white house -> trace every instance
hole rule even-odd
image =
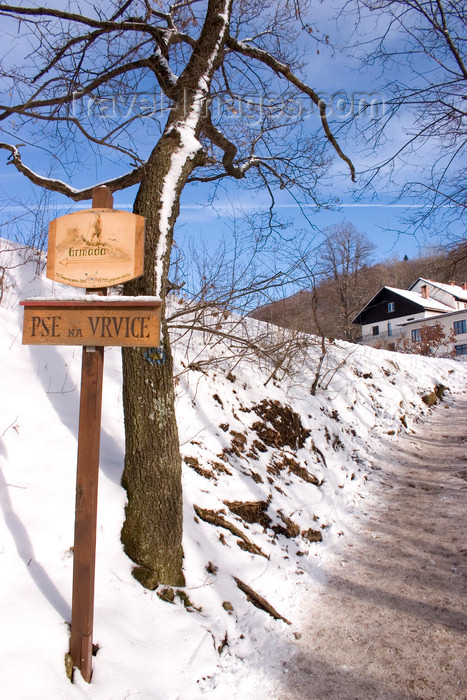
[[[467,361],[467,307],[460,310],[433,316],[428,319],[418,320],[411,321],[403,325],[402,330],[406,337],[415,342],[420,339],[420,329],[425,325],[429,325],[440,324],[447,339],[453,331],[455,339],[453,344],[449,343],[449,350],[454,349],[456,356],[460,359]]]
[[[407,290],[389,287],[383,287],[354,318],[353,323],[362,325],[362,343],[396,350],[397,339],[404,337],[416,342],[420,337],[420,327],[427,325],[441,324],[447,337],[453,332],[455,336],[455,342],[449,345],[448,350],[454,350],[459,359],[467,359],[467,284],[462,285],[446,284],[420,278]]]
[[[420,278],[409,287],[409,290],[418,293],[425,298],[435,300],[445,304],[453,309],[467,309],[467,284],[460,285],[440,283]]]

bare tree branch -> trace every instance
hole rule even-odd
[[[21,144],[15,146],[4,143],[0,143],[0,148],[10,152],[9,163],[14,165],[18,171],[27,177],[32,183],[49,190],[57,192],[66,196],[75,201],[82,201],[92,198],[92,191],[95,186],[104,185],[108,187],[112,192],[124,189],[140,182],[144,174],[145,165],[139,167],[125,174],[114,179],[104,181],[80,190],[73,188],[62,181],[41,176],[23,164],[18,148]]]
[[[253,58],[270,67],[276,74],[284,77],[304,94],[306,94],[319,109],[322,125],[328,139],[341,159],[348,165],[351,175],[352,181],[355,181],[355,169],[351,161],[343,152],[332,133],[329,127],[326,116],[326,105],[316,92],[302,81],[292,72],[288,66],[282,63],[266,51],[237,40],[230,36],[227,38],[227,44],[231,49],[251,58]]]

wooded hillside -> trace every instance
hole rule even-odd
[[[341,303],[338,296],[336,279],[322,278],[313,289],[301,290],[292,296],[263,306],[251,313],[251,317],[283,327],[310,333],[321,333],[328,337],[356,341],[360,334],[360,326],[344,327],[341,318]],[[389,259],[371,266],[365,266],[359,269],[359,282],[348,301],[355,316],[370,298],[383,286],[388,286],[407,289],[419,276],[445,283],[453,282],[461,284],[467,281],[467,241],[448,252],[414,259],[397,260]],[[317,309],[313,313],[314,303]]]

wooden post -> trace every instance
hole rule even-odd
[[[70,655],[73,665],[80,670],[84,679],[90,683],[92,672],[93,626],[97,507],[104,345],[156,348],[159,344],[161,303],[158,299],[121,299],[108,303],[89,299],[80,301],[67,301],[36,299],[21,301],[24,308],[23,344],[83,345],[78,445]],[[93,189],[92,210],[70,213],[49,223],[47,277],[67,285],[86,288],[88,294],[107,295],[106,288],[142,276],[144,266],[144,217],[113,209],[113,197],[108,187],[102,186]],[[77,239],[76,231],[83,233]]]
[[[113,196],[110,190],[107,186],[98,186],[93,188],[93,192],[92,209],[106,208],[113,209]]]
[[[80,669],[84,679],[90,683],[92,668],[92,646],[96,533],[99,457],[103,367],[103,347],[92,349],[83,346],[78,445],[74,549],[72,611],[70,652],[73,661],[73,665]]]
[[[85,681],[90,682],[92,671],[94,592],[96,539],[97,504],[100,440],[104,347],[93,348],[83,347],[78,442],[73,576],[71,634],[70,651],[74,666],[79,668]],[[96,187],[93,192],[92,208],[113,208],[113,198],[108,187]],[[104,295],[107,290],[100,290]]]

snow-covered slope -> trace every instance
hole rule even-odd
[[[2,243],[0,264],[5,270],[0,316],[0,351],[2,378],[0,385],[0,572],[2,629],[0,684],[2,696],[10,699],[91,698],[118,700],[126,698],[169,699],[273,697],[282,659],[294,643],[301,601],[313,594],[312,576],[338,537],[352,537],[353,514],[375,496],[371,487],[378,478],[378,462],[388,455],[399,433],[411,430],[430,408],[420,399],[442,383],[453,393],[466,387],[467,367],[457,362],[406,356],[341,343],[331,346],[321,372],[322,382],[314,397],[310,392],[319,356],[319,346],[310,347],[305,357],[297,357],[295,373],[281,381],[270,380],[271,366],[219,359],[216,349],[205,349],[201,333],[175,343],[177,410],[184,467],[185,519],[184,551],[187,586],[182,590],[145,591],[131,576],[132,562],[124,555],[119,538],[126,496],[120,485],[124,446],[119,349],[106,348],[99,504],[94,637],[99,647],[90,686],[76,672],[73,685],[65,677],[64,655],[67,650],[70,617],[76,445],[81,348],[22,346],[19,299],[39,295],[65,295],[71,291],[37,276],[41,259]],[[276,609],[279,620],[250,603],[244,583]],[[217,358],[214,365],[205,364],[211,352]]]

